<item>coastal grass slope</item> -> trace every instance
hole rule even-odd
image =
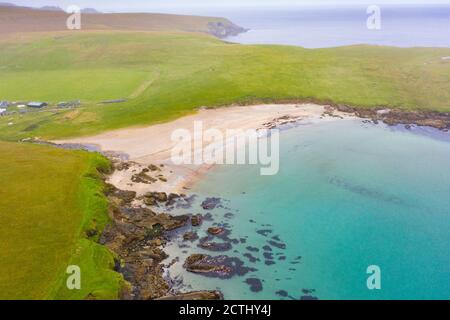
[[[69,111],[50,107],[33,113],[0,117],[0,139],[13,140],[30,137],[50,139],[93,134],[103,131],[137,125],[147,125],[170,120],[195,111],[199,106],[211,107],[234,104],[248,104],[258,102],[310,101],[351,105],[366,108],[385,106],[410,110],[450,111],[450,59],[450,48],[403,48],[368,46],[354,46],[311,50],[298,47],[230,44],[207,35],[164,32],[96,32],[68,32],[25,34],[0,41],[1,52],[0,63],[1,76],[0,99],[22,101],[41,100],[53,103],[77,99],[84,103],[81,107]],[[99,102],[110,99],[128,99],[123,103],[103,105]]]
[[[184,32],[193,32],[209,34],[220,36],[227,32],[239,32],[243,30],[225,18],[200,16],[167,14],[147,13],[82,13],[81,26],[82,30],[118,30],[141,31],[161,31]],[[70,15],[61,9],[59,10],[49,10],[1,4],[0,2],[0,38],[19,32],[44,32],[67,31],[66,22]]]
[[[102,194],[103,185],[99,171],[103,172],[109,170],[109,162],[99,155],[85,152],[62,150],[47,146],[0,142],[0,179],[3,185],[0,191],[0,254],[2,258],[0,266],[0,299],[82,299],[89,298],[112,299],[118,298],[118,293],[124,282],[123,277],[113,271],[114,255],[104,247],[96,243],[98,235],[108,221],[108,202]],[[70,265],[78,265],[81,269],[81,290],[68,290],[66,286],[66,268]],[[89,231],[91,235],[90,240],[86,235]]]

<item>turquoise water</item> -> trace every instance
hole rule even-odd
[[[310,295],[323,299],[450,299],[450,135],[441,135],[442,139],[436,139],[404,130],[395,130],[383,125],[364,124],[359,120],[340,120],[303,125],[281,132],[281,157],[279,175],[261,177],[257,166],[218,166],[196,185],[193,191],[202,196],[218,196],[224,199],[224,208],[211,210],[215,222],[207,222],[198,232],[201,237],[210,223],[228,223],[233,237],[239,238],[246,237],[246,243],[235,244],[230,252],[218,253],[202,251],[194,245],[185,249],[184,255],[194,252],[205,252],[212,255],[225,254],[238,257],[249,266],[258,269],[242,277],[220,280],[183,272],[179,262],[170,269],[171,276],[181,276],[187,289],[221,289],[227,299],[282,299],[275,293],[281,289],[289,293],[286,299],[301,297],[303,289],[315,289]],[[286,250],[273,248],[275,265],[265,265],[262,248],[272,236],[277,236],[286,244]],[[378,265],[381,269],[381,290],[368,290],[366,284],[368,265]],[[244,281],[247,277],[263,280],[263,291],[253,293]],[[247,246],[258,247],[260,251],[250,253],[261,260],[253,264],[243,256]],[[266,236],[256,233],[263,228],[273,231]],[[224,219],[225,212],[233,212],[234,218]],[[286,260],[277,260],[280,255],[286,256]]]

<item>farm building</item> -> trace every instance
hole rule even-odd
[[[1,115],[6,112],[6,109],[2,108],[0,108],[0,115]]]
[[[36,108],[41,108],[47,106],[48,104],[44,102],[30,102],[26,105],[29,107]]]
[[[7,101],[0,101],[0,107],[3,108],[7,107],[11,104]]]

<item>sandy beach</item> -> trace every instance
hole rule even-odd
[[[136,191],[138,195],[153,191],[172,192],[181,193],[189,189],[190,185],[212,166],[204,165],[174,165],[171,160],[171,150],[176,144],[171,138],[171,134],[178,129],[193,130],[194,122],[202,121],[204,129],[214,128],[224,132],[228,129],[260,129],[284,124],[290,122],[305,120],[315,121],[323,118],[327,107],[314,104],[288,104],[278,105],[273,104],[269,105],[236,106],[212,109],[199,109],[197,113],[166,123],[144,127],[120,129],[89,137],[53,141],[58,144],[71,143],[95,145],[104,152],[124,153],[128,159],[127,166],[115,171],[113,175],[109,178],[109,182],[121,189],[125,190]],[[143,170],[154,178],[150,183],[134,182],[132,178]],[[149,172],[145,169],[150,165],[154,165],[158,168]],[[193,153],[199,151],[192,148]]]

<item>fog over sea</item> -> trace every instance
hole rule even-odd
[[[234,37],[230,37],[226,40],[247,44],[273,44],[294,45],[309,48],[319,48],[361,44],[382,45],[404,47],[450,47],[450,5],[433,5],[416,7],[406,6],[381,6],[381,30],[369,30],[366,23],[368,17],[367,6],[355,7],[324,8],[302,7],[268,7],[231,9],[209,13],[227,17],[235,23],[251,30]]]

